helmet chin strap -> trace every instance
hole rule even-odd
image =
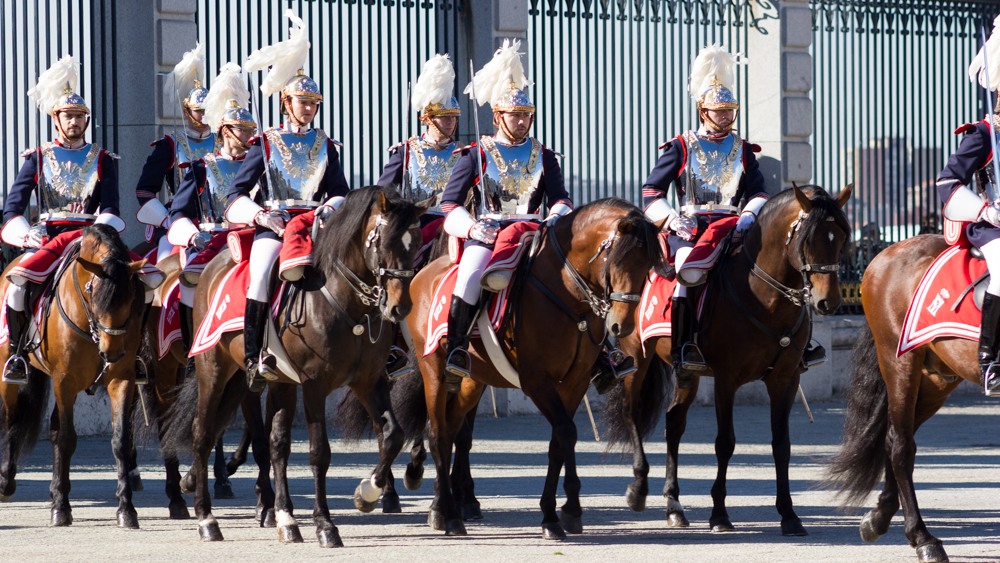
[[[724,137],[734,130],[734,125],[738,116],[739,110],[737,109],[733,117],[733,119],[728,126],[722,126],[717,123],[708,116],[708,110],[699,107],[699,116],[702,121],[711,124],[715,129],[712,135],[714,137]]]
[[[54,121],[56,129],[60,137],[68,142],[71,146],[75,144],[79,141],[83,140],[86,130],[89,126],[90,120],[90,114],[87,115],[87,122],[80,136],[74,139],[69,137],[60,125],[59,114],[61,112],[55,112],[55,117]]]
[[[445,134],[434,122],[432,118],[428,117],[421,117],[421,120],[427,125],[429,129],[435,131],[439,138],[444,141],[444,144],[446,144],[454,141],[454,137],[450,135]]]
[[[197,131],[199,128],[204,130],[209,128],[205,124],[197,120],[192,116],[190,112],[190,108],[184,107],[184,114],[189,126],[193,129]]]
[[[522,137],[518,138],[513,135],[508,128],[504,119],[503,118],[503,112],[498,112],[494,114],[499,118],[494,121],[499,121],[499,127],[506,137],[515,143],[520,143],[526,138],[527,138],[534,121],[534,115],[532,115],[530,123],[526,132]]]
[[[298,128],[302,128],[309,124],[299,119],[294,113],[291,102],[291,96],[282,95],[282,103],[285,110],[286,114],[291,122]]]
[[[219,129],[224,137],[232,141],[236,148],[240,150],[241,154],[245,153],[249,150],[250,146],[238,138],[232,131],[230,125],[224,125]]]

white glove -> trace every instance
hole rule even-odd
[[[677,236],[686,241],[690,241],[694,238],[695,230],[697,226],[697,218],[690,216],[682,215],[674,218],[668,223],[668,228],[676,233]]]
[[[23,248],[31,248],[36,249],[42,247],[44,244],[47,231],[44,225],[36,224],[29,229],[24,239]]]
[[[188,243],[188,247],[200,250],[205,248],[213,238],[211,233],[202,231],[193,235]]]
[[[547,227],[551,227],[555,225],[557,221],[561,216],[562,215],[555,214],[551,214],[550,216],[546,218],[544,222]]]
[[[332,216],[335,211],[333,207],[326,205],[320,205],[315,211],[315,220],[319,222],[319,228],[321,229],[325,228],[325,224],[328,219]]]
[[[279,237],[283,236],[285,228],[285,219],[281,214],[275,213],[271,213],[265,210],[261,210],[254,218],[254,223],[258,225],[271,230],[275,232]]]
[[[741,234],[747,230],[752,226],[755,221],[756,217],[753,212],[749,211],[744,211],[740,216],[736,225],[735,230],[737,234]]]
[[[978,218],[979,221],[985,221],[996,227],[1000,227],[1000,206],[996,203],[985,205],[980,212]]]
[[[487,245],[491,245],[495,244],[500,228],[499,224],[494,219],[481,219],[472,226],[469,233],[469,238],[479,241]]]

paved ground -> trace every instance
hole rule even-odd
[[[538,499],[544,477],[549,426],[541,417],[480,418],[472,461],[485,520],[468,524],[468,538],[447,538],[425,526],[433,483],[427,478],[421,492],[403,492],[404,515],[362,514],[353,509],[349,494],[376,463],[375,445],[369,441],[348,449],[336,440],[329,482],[330,503],[346,548],[328,551],[318,548],[311,523],[312,489],[304,431],[296,428],[291,484],[306,544],[279,545],[275,530],[256,527],[253,518],[252,470],[243,468],[233,477],[237,499],[216,502],[216,512],[227,541],[213,545],[199,542],[194,521],[168,521],[161,468],[153,450],[145,452],[142,468],[146,489],[135,494],[142,530],[125,531],[115,528],[113,462],[107,438],[81,438],[74,460],[73,485],[74,526],[58,530],[47,527],[51,449],[42,442],[20,472],[18,489],[13,501],[0,506],[0,561],[57,560],[63,562],[103,560],[181,561],[188,560],[244,562],[333,558],[343,561],[541,561],[546,560],[795,562],[808,561],[915,561],[914,551],[907,546],[898,515],[889,533],[874,545],[862,544],[857,531],[859,516],[838,512],[829,493],[812,489],[821,471],[819,457],[833,453],[840,436],[843,408],[840,404],[813,404],[816,423],[810,426],[800,405],[793,412],[792,490],[796,508],[811,536],[800,538],[782,538],[773,504],[773,477],[767,407],[736,407],[738,447],[729,472],[730,514],[738,532],[714,535],[706,529],[711,503],[708,493],[715,474],[713,409],[694,408],[681,452],[681,486],[692,527],[683,531],[665,527],[662,488],[665,445],[659,430],[647,448],[655,477],[645,513],[634,513],[626,507],[622,495],[632,473],[628,463],[603,455],[604,443],[595,443],[585,414],[578,418],[585,533],[558,544],[540,539]],[[960,396],[951,402],[918,433],[917,488],[926,523],[944,542],[953,562],[1000,561],[1000,402]],[[232,445],[239,436],[231,434],[226,441]]]

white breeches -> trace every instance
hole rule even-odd
[[[470,305],[474,305],[478,302],[481,292],[480,279],[493,254],[493,248],[471,239],[464,242],[464,248],[458,271],[454,294]]]
[[[173,245],[168,242],[166,234],[160,238],[158,242],[158,246],[157,261],[161,261],[166,259],[170,254],[173,249]]]
[[[268,302],[267,288],[268,278],[274,264],[277,260],[282,246],[282,241],[271,238],[261,238],[254,241],[251,249],[249,270],[250,274],[250,280],[246,298],[261,302]]]
[[[986,292],[996,296],[1000,296],[1000,239],[996,239],[980,247],[990,272],[991,276]]]
[[[674,263],[675,271],[679,272],[696,243],[687,241],[675,235],[668,235],[668,243],[671,249],[674,250]],[[680,283],[677,283],[674,290],[673,297],[677,297],[686,298],[688,288]]]
[[[21,312],[25,312],[25,300],[26,290],[24,287],[14,284],[10,284],[7,295],[7,306],[8,306],[15,311]]]
[[[196,288],[192,287],[188,287],[183,283],[179,284],[180,302],[185,305],[193,309],[193,302],[195,294]]]

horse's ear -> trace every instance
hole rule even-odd
[[[844,207],[850,198],[854,187],[854,183],[850,183],[837,195],[836,201],[839,207],[842,208]]]
[[[387,213],[393,209],[394,205],[389,201],[384,192],[379,192],[377,196],[377,203],[380,213]]]
[[[419,202],[415,204],[417,215],[419,217],[425,213],[433,206],[436,196],[431,196],[431,197]]]
[[[793,184],[792,189],[797,200],[803,212],[808,213],[811,211],[812,205],[811,201],[797,186]]]
[[[617,226],[617,230],[618,234],[623,235],[630,233],[633,227],[632,221],[627,221],[623,220],[618,222]]]
[[[143,259],[138,261],[130,262],[128,267],[130,275],[134,275],[141,271],[143,267],[147,264],[148,260],[147,259]]]
[[[103,269],[101,265],[97,263],[87,260],[81,257],[77,257],[77,263],[81,266],[87,271],[96,276],[103,274]]]

